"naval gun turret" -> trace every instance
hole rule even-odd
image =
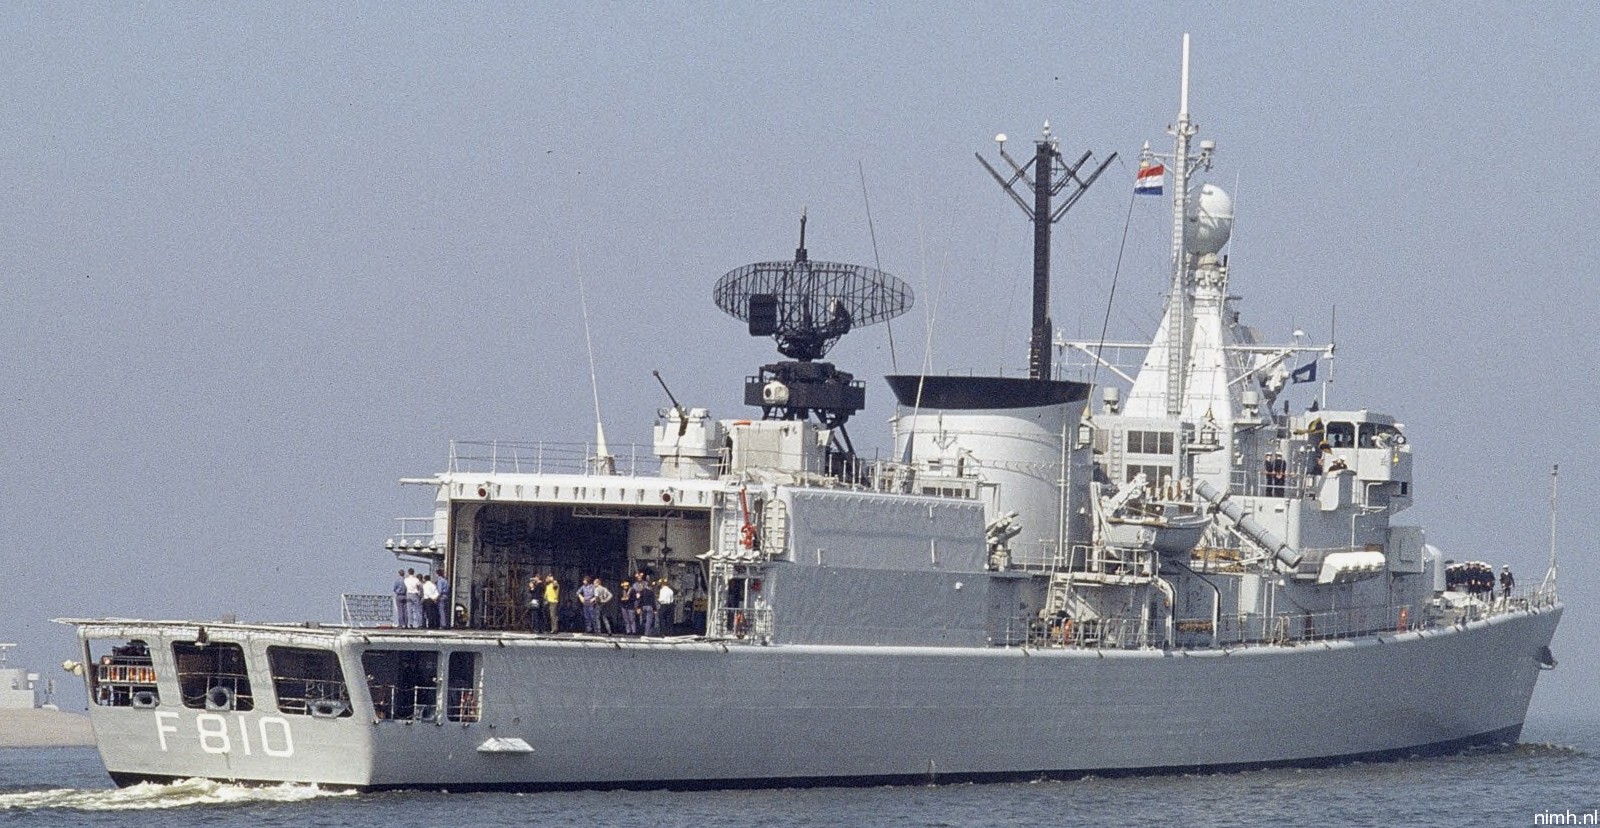
[[[774,338],[781,354],[789,359],[761,366],[759,373],[746,379],[745,403],[761,408],[763,420],[805,421],[813,418],[826,433],[827,468],[836,475],[852,467],[855,452],[843,425],[865,405],[865,384],[821,358],[849,331],[897,317],[913,306],[912,288],[893,275],[867,266],[810,260],[805,244],[806,217],[802,214],[799,246],[792,261],[759,262],[736,268],[720,278],[714,288],[714,301],[724,312],[746,322],[751,336]]]

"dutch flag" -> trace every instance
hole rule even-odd
[[[1163,194],[1164,174],[1164,164],[1144,162],[1136,174],[1135,193],[1139,195],[1159,195]]]

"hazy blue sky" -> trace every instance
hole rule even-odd
[[[1048,118],[1065,150],[1123,155],[1057,230],[1053,313],[1059,332],[1097,332],[1111,282],[1136,153],[1146,139],[1163,149],[1176,108],[1180,34],[1193,33],[1192,116],[1220,150],[1210,177],[1237,198],[1232,280],[1246,319],[1277,339],[1298,327],[1323,340],[1338,307],[1334,404],[1388,411],[1408,424],[1417,455],[1419,505],[1405,515],[1451,556],[1509,563],[1534,582],[1549,550],[1549,466],[1563,463],[1560,530],[1567,615],[1554,649],[1563,666],[1542,679],[1535,710],[1593,704],[1599,535],[1600,249],[1592,166],[1600,119],[1600,14],[1589,3],[1447,4],[554,3],[470,5],[0,4],[0,532],[6,571],[0,639],[21,642],[15,661],[50,669],[74,649],[57,616],[337,618],[339,592],[386,591],[394,561],[380,548],[396,517],[430,513],[431,493],[396,481],[440,470],[451,438],[586,440],[593,430],[577,280],[587,283],[604,413],[612,443],[643,442],[662,396],[649,372],[659,368],[684,403],[738,415],[743,377],[775,353],[710,303],[713,281],[741,263],[791,256],[802,207],[813,258],[873,264],[860,178],[865,177],[883,267],[916,287],[920,306],[893,327],[900,368],[919,365],[931,310],[934,370],[1024,372],[1030,234],[1022,216],[972,158],[1005,131],[1023,153]],[[1113,338],[1150,337],[1166,283],[1167,222],[1159,199],[1138,203],[1112,315]],[[852,424],[858,447],[885,443],[891,352],[882,326],[851,335],[831,355],[869,383],[869,409]]]

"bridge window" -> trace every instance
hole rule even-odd
[[[1155,465],[1129,465],[1126,469],[1126,481],[1132,481],[1138,474],[1143,473],[1146,477],[1146,484],[1152,493],[1160,486],[1168,482],[1173,474],[1171,466]]]
[[[173,642],[173,653],[177,666],[178,684],[184,707],[214,711],[248,711],[253,709],[253,698],[242,646],[236,643],[210,642],[203,639],[192,642]]]
[[[1385,448],[1405,442],[1400,435],[1399,429],[1392,425],[1373,423],[1361,423],[1359,427],[1359,448]]]
[[[1355,446],[1355,429],[1353,424],[1348,422],[1332,422],[1327,425],[1324,439],[1333,448],[1350,448]]]
[[[333,651],[304,648],[272,646],[266,650],[279,712],[324,718],[347,717],[352,715],[347,687],[336,655]]]
[[[97,645],[111,643],[109,652],[91,659],[93,670],[90,676],[92,698],[97,705],[110,706],[152,708],[159,705],[159,694],[152,656],[145,640],[134,639],[124,642],[93,642]]]
[[[1170,432],[1142,431],[1128,431],[1127,436],[1127,452],[1132,453],[1169,455],[1173,453],[1175,444],[1174,434]]]

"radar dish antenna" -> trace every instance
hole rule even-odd
[[[846,332],[897,317],[913,307],[912,288],[893,275],[867,266],[810,260],[805,244],[806,215],[802,211],[799,243],[792,261],[759,262],[731,270],[718,280],[712,294],[717,307],[746,323],[751,336],[772,337],[786,360],[762,366],[758,375],[746,378],[745,404],[760,407],[765,420],[805,420],[813,417],[828,431],[828,464],[830,473],[848,476],[860,472],[844,422],[865,406],[865,386],[851,375],[821,359]]]
[[[806,215],[801,213],[800,242],[793,261],[760,262],[736,268],[720,278],[714,287],[714,303],[726,313],[747,323],[751,336],[771,336],[778,344],[779,352],[791,359],[807,362],[822,358],[840,338],[849,331],[897,317],[913,307],[913,293],[908,285],[893,275],[867,266],[810,260],[805,245]]]

